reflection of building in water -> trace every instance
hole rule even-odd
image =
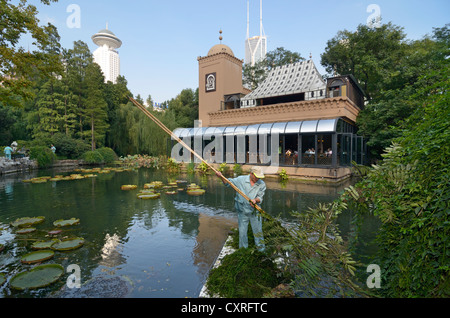
[[[99,264],[109,267],[114,267],[119,265],[125,263],[125,259],[121,253],[120,250],[122,246],[120,242],[120,237],[115,233],[111,236],[108,232],[105,237],[105,242],[101,250],[102,254],[101,255],[102,259]]]
[[[199,269],[199,274],[206,274],[214,263],[215,259],[217,256],[217,251],[221,250],[231,228],[237,227],[237,222],[228,218],[220,217],[212,217],[208,215],[200,213],[199,216],[199,221],[198,234],[196,238],[196,245],[193,251],[194,263]]]

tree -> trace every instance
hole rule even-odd
[[[34,54],[42,57],[42,68],[34,72],[33,83],[34,93],[36,97],[28,112],[29,121],[28,126],[32,131],[33,138],[43,138],[51,136],[60,130],[63,124],[64,118],[64,95],[60,79],[61,79],[63,72],[61,57],[61,52],[60,37],[55,26],[49,24],[42,29],[47,36],[45,41],[38,44],[39,50]],[[42,72],[43,68],[47,72]]]
[[[21,99],[29,99],[33,97],[33,93],[30,89],[32,82],[30,76],[34,73],[36,69],[44,73],[49,74],[48,68],[53,63],[47,63],[46,60],[47,55],[34,52],[30,53],[23,48],[17,46],[21,35],[27,33],[31,34],[32,38],[36,40],[38,47],[46,44],[49,39],[49,33],[47,28],[38,26],[37,12],[36,7],[27,3],[26,0],[21,0],[17,5],[10,3],[10,0],[2,0],[0,3],[0,21],[2,21],[0,27],[0,83],[0,103],[21,106]],[[42,3],[48,5],[57,0],[41,0]]]
[[[449,48],[445,46],[446,39],[436,35],[431,38],[427,36],[420,40],[412,41],[407,41],[403,46],[403,53],[397,60],[395,64],[385,68],[384,74],[390,74],[385,76],[380,81],[380,91],[367,104],[361,111],[357,119],[357,124],[359,129],[359,133],[365,137],[368,145],[371,150],[373,158],[379,158],[383,150],[390,145],[392,140],[401,135],[400,123],[411,115],[419,105],[417,100],[408,98],[423,87],[423,82],[418,79],[431,70],[437,70],[441,68],[442,62],[445,58],[445,50]]]
[[[183,89],[176,97],[168,102],[168,110],[165,112],[173,113],[175,120],[176,125],[179,127],[192,127],[194,122],[198,117],[198,89],[195,91],[191,89]]]
[[[248,87],[253,90],[257,88],[261,82],[265,79],[270,70],[278,66],[294,63],[304,60],[299,53],[290,51],[283,48],[284,47],[279,47],[274,50],[267,53],[264,59],[256,63],[253,66],[249,64],[244,64],[243,69],[243,83]]]
[[[90,140],[92,150],[95,150],[97,145],[103,146],[104,144],[106,132],[109,126],[108,121],[107,104],[103,95],[104,77],[99,65],[95,63],[90,63],[87,67],[85,80],[87,89],[86,93],[85,108],[83,112],[83,116],[90,127],[90,132],[85,131],[84,134],[86,140]]]
[[[93,63],[92,55],[86,43],[82,41],[75,41],[73,48],[66,51],[65,56],[65,60],[67,79],[67,84],[70,91],[74,95],[72,101],[74,105],[74,111],[75,119],[77,123],[75,127],[78,131],[74,134],[78,138],[84,138],[86,134],[84,132],[84,126],[86,123],[82,121],[85,119],[84,112],[86,107],[87,89],[87,84],[85,80],[87,67]]]
[[[359,80],[369,100],[377,98],[387,82],[392,82],[396,77],[401,75],[398,69],[398,64],[405,52],[406,45],[405,38],[406,36],[401,27],[389,23],[381,25],[379,28],[371,28],[361,23],[355,32],[351,32],[347,30],[339,31],[335,37],[328,41],[324,52],[321,56],[321,63],[329,74],[336,72],[343,75],[352,74]]]

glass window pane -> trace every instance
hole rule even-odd
[[[301,156],[302,154],[301,163],[304,164],[308,164],[310,165],[315,163],[315,153],[316,155],[315,148],[315,135],[302,135],[302,143]]]
[[[234,135],[245,135],[245,134],[247,127],[248,126],[237,126],[234,132]]]
[[[234,133],[236,126],[228,126],[230,127],[226,127],[224,133],[224,135],[234,135]]]
[[[324,120],[319,120],[317,127],[317,132],[335,132],[336,128],[336,123],[337,119],[328,119]]]
[[[319,121],[315,120],[313,121],[304,121],[301,127],[301,132],[304,133],[314,133],[316,132],[317,122]]]
[[[262,124],[260,125],[258,130],[258,134],[264,134],[269,135],[271,133],[271,129],[273,125],[273,123],[269,123],[267,124]]]
[[[246,131],[246,135],[257,135],[259,126],[261,125],[259,124],[254,124],[256,125],[251,125],[247,127]]]
[[[282,122],[280,123],[274,123],[271,130],[272,135],[274,133],[283,134],[285,132],[285,128],[287,123],[286,122]]]
[[[300,132],[301,124],[302,126],[302,121],[297,121],[295,122],[288,122],[286,126],[285,131],[286,134],[294,133],[298,133]]]

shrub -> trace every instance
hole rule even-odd
[[[101,154],[103,158],[105,163],[111,163],[117,160],[117,156],[115,152],[111,148],[107,147],[103,147],[96,150]]]
[[[100,164],[104,162],[104,159],[102,155],[98,150],[93,150],[95,151],[88,151],[83,154],[83,160],[88,164]]]
[[[71,159],[76,159],[80,158],[82,154],[83,154],[90,149],[89,145],[80,140],[74,139],[62,133],[56,133],[52,138],[52,142],[56,149],[56,153],[64,157]]]
[[[35,159],[40,167],[47,167],[51,165],[54,161],[56,157],[48,146],[35,146],[30,148],[30,159]]]

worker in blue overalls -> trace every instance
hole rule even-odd
[[[241,194],[236,193],[235,200],[235,207],[237,211],[239,231],[239,248],[248,248],[248,239],[247,234],[249,221],[251,224],[256,246],[259,251],[265,251],[265,246],[263,241],[262,222],[262,218],[253,205],[260,205],[262,202],[264,194],[265,194],[266,186],[263,180],[264,174],[261,167],[255,167],[250,168],[250,174],[228,179],[232,183],[246,195],[250,200],[250,202],[245,199]],[[220,172],[216,172],[217,176],[220,177],[225,185],[229,186]]]
[[[10,146],[6,146],[4,149],[4,151],[6,159],[12,160],[11,159],[11,154],[13,150]]]

